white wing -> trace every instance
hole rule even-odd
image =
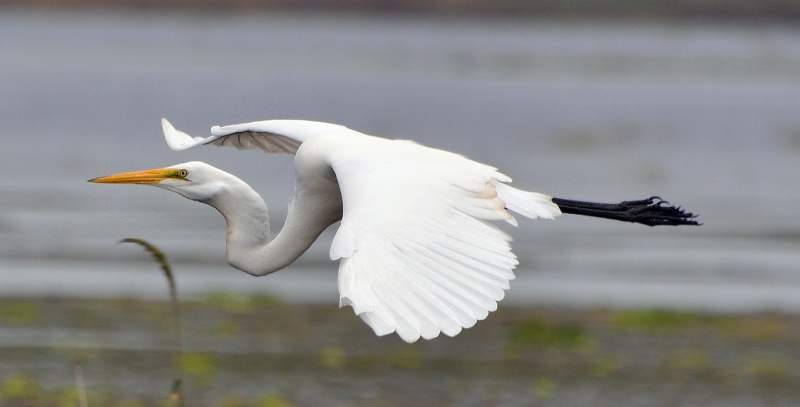
[[[176,129],[167,119],[162,118],[162,129],[168,146],[175,151],[182,151],[203,144],[212,144],[222,146],[231,146],[241,149],[261,149],[270,153],[282,153],[295,154],[300,145],[309,138],[322,134],[340,131],[346,128],[338,125],[320,122],[296,120],[272,120],[247,123],[225,126],[215,126],[211,128],[211,136],[203,137],[194,137]]]
[[[482,319],[495,309],[509,287],[517,261],[510,247],[511,236],[485,221],[504,220],[517,225],[509,210],[531,218],[555,218],[561,212],[548,195],[518,190],[505,184],[511,180],[493,168],[454,154],[405,141],[393,141],[364,135],[341,126],[318,122],[275,120],[212,128],[210,137],[193,137],[176,130],[164,119],[165,138],[172,149],[182,150],[201,144],[231,145],[240,148],[259,148],[269,152],[298,153],[298,172],[310,168],[303,176],[319,176],[318,168],[330,166],[335,173],[341,192],[343,207],[343,219],[331,246],[330,255],[333,260],[340,259],[339,278],[340,306],[349,305],[379,336],[395,332],[407,342],[437,337],[441,331],[452,337]]]
[[[420,338],[431,339],[443,332],[450,337],[483,319],[496,308],[509,286],[517,260],[510,247],[510,236],[484,220],[504,220],[516,224],[507,207],[529,217],[553,218],[561,213],[549,196],[517,190],[505,184],[510,179],[491,168],[454,154],[405,142],[378,139],[366,148],[349,148],[347,152],[332,155],[330,160],[341,189],[344,211],[342,223],[331,246],[331,259],[341,259],[339,274],[340,306],[351,305],[356,313],[379,335],[395,332],[408,343]]]

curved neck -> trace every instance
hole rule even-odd
[[[242,183],[227,191],[218,195],[214,200],[206,203],[214,207],[225,217],[227,224],[227,260],[233,266],[252,275],[259,276],[266,275],[286,267],[298,258],[309,248],[324,229],[341,218],[341,212],[332,217],[330,211],[326,211],[298,194],[290,205],[285,225],[275,239],[270,242],[270,232],[268,208],[262,198],[246,184]]]

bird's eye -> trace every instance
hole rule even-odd
[[[186,178],[188,175],[188,171],[184,169],[180,169],[178,173],[179,177],[184,178]]]

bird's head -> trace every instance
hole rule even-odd
[[[163,168],[114,174],[89,180],[94,183],[125,184],[135,184],[152,185],[172,191],[192,200],[206,202],[212,200],[229,186],[233,180],[240,181],[234,176],[205,163],[196,161],[174,165]]]

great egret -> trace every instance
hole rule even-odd
[[[567,200],[514,188],[506,184],[512,180],[495,169],[456,154],[411,142],[370,136],[339,125],[301,120],[271,120],[212,128],[210,137],[192,137],[174,128],[165,118],[161,120],[166,141],[173,150],[184,150],[204,143],[277,153],[295,154],[296,188],[283,229],[270,241],[269,215],[265,202],[251,187],[237,177],[202,162],[189,162],[164,168],[111,175],[91,180],[96,183],[122,183],[155,185],[216,208],[227,220],[227,259],[231,265],[257,277],[285,268],[300,256],[327,227],[341,220],[330,249],[330,259],[340,261],[338,280],[341,307],[349,305],[379,336],[395,332],[406,342],[437,337],[441,332],[452,337],[493,312],[509,287],[517,261],[510,247],[511,236],[485,221],[504,220],[516,226],[512,212],[530,218],[553,219],[564,212],[653,225],[697,225],[693,215],[656,198],[607,204]]]

